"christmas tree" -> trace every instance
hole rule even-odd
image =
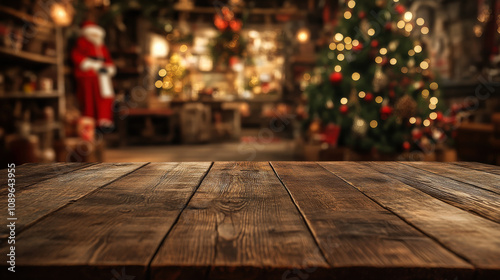
[[[347,146],[358,152],[363,153],[375,151],[386,154],[394,154],[413,149],[423,149],[422,142],[435,142],[442,141],[449,126],[449,120],[443,116],[439,99],[439,90],[430,67],[431,62],[427,56],[423,39],[429,31],[423,18],[417,18],[404,6],[403,1],[391,0],[362,1],[349,0],[344,3],[339,15],[338,23],[320,52],[318,62],[313,72],[304,76],[309,84],[306,89],[309,109],[309,124],[313,127],[327,127],[322,131],[332,131],[332,126],[340,129],[339,145]],[[324,139],[337,139],[326,135]]]

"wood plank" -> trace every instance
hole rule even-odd
[[[452,179],[472,185],[492,192],[500,195],[500,175],[497,175],[485,172],[475,170],[464,167],[458,166],[451,164],[446,164],[434,162],[401,162],[401,163],[431,172],[438,175]]]
[[[459,208],[496,222],[500,224],[500,197],[496,194],[464,183],[403,164],[388,162],[383,164],[370,164],[371,167],[382,173],[390,176],[406,184],[422,191],[434,197]]]
[[[442,244],[447,248],[471,263],[476,267],[477,271],[476,279],[500,279],[500,229],[500,225],[452,206],[425,193],[377,171],[371,167],[388,165],[388,163],[371,163],[366,165],[350,162],[332,163],[319,163],[324,167],[368,196],[381,205]]]
[[[467,168],[473,169],[490,173],[498,175],[500,175],[500,166],[490,165],[481,163],[465,162],[454,162],[453,164]]]
[[[30,163],[16,166],[15,170],[16,180],[15,185],[16,193],[23,189],[36,183],[58,176],[80,169],[96,164],[94,163],[61,163],[39,164]],[[2,172],[3,173],[0,179],[0,195],[8,193],[7,186],[8,181],[7,174],[8,169],[3,169]]]
[[[115,270],[120,276],[123,272],[137,280],[146,279],[147,267],[164,237],[199,185],[202,179],[210,167],[211,163],[152,163],[118,180],[46,218],[19,235],[17,249],[19,270],[16,274],[17,279],[107,279],[118,278],[111,272]],[[8,271],[2,267],[1,275]],[[3,247],[0,252],[5,253],[7,248]]]
[[[350,279],[423,279],[431,277],[437,279],[472,278],[473,267],[381,206],[376,203],[359,191],[316,163],[295,163],[271,162],[274,169],[283,182],[306,219],[326,256],[329,263],[338,270],[331,277]]]
[[[230,163],[216,162],[205,179],[159,250],[151,265],[151,279],[159,280],[186,279],[284,279],[288,269],[295,268],[299,269],[313,267],[317,270],[328,267],[311,234],[293,203],[268,163],[246,162]]]
[[[19,233],[26,227],[31,225],[43,217],[77,200],[103,186],[145,165],[144,163],[134,163],[116,164],[104,163],[95,165],[66,174],[62,176],[57,176],[33,185],[16,193],[16,210],[15,217],[19,218],[16,222],[16,232]],[[8,227],[0,227],[0,237],[4,238],[8,235],[9,231]],[[7,213],[6,209],[0,213],[0,220],[7,220]],[[0,194],[0,201],[7,201],[7,194]]]

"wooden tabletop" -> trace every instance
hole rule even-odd
[[[204,163],[174,163],[28,164],[16,167],[16,273],[8,272],[7,256],[13,246],[7,243],[10,232],[7,226],[7,170],[1,170],[0,182],[1,220],[5,225],[0,226],[0,279],[60,280],[89,279],[119,280],[222,279],[294,279],[500,279],[500,167],[471,163],[343,162],[208,162]]]

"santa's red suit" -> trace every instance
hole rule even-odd
[[[81,106],[82,114],[95,119],[98,126],[111,126],[113,123],[112,105],[114,100],[114,93],[111,81],[111,77],[116,73],[116,69],[113,64],[107,47],[103,44],[105,35],[105,30],[92,22],[86,21],[82,26],[81,33],[71,54],[73,62],[75,67],[74,71],[77,85],[77,96]]]

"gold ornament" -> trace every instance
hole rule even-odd
[[[402,119],[408,119],[415,116],[417,109],[418,104],[417,103],[411,96],[407,95],[406,95],[402,97],[396,102],[395,109],[395,115]]]

